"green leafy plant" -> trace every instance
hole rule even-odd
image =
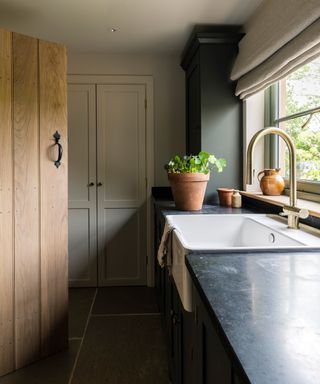
[[[202,173],[207,174],[215,168],[220,173],[226,165],[226,160],[222,158],[216,158],[215,156],[204,151],[201,151],[198,155],[194,155],[186,156],[181,157],[177,155],[173,157],[165,167],[168,173]]]

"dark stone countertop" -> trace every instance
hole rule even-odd
[[[320,384],[320,252],[260,252],[258,253],[189,254],[186,259],[187,267],[212,319],[220,329],[225,342],[236,362],[240,364],[252,384]],[[176,210],[172,201],[167,199],[155,199],[156,207],[164,216],[176,214],[213,214],[258,213],[245,208],[237,209],[216,206],[204,205],[202,211],[186,212]]]
[[[256,213],[246,208],[238,208],[224,207],[217,205],[203,205],[202,209],[198,211],[183,211],[176,209],[174,202],[172,200],[160,199],[154,199],[156,208],[160,210],[164,216],[170,215],[203,214],[243,214],[247,213],[251,214]]]
[[[222,331],[226,342],[252,384],[320,384],[320,253],[300,252],[298,253],[251,253],[211,255],[207,254],[191,254],[187,256],[186,264],[210,315]]]

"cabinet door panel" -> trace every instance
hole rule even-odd
[[[247,384],[248,382],[241,379],[235,374],[234,373],[233,380],[233,384]]]
[[[194,376],[197,380],[197,382],[205,384],[228,384],[232,383],[232,369],[230,360],[221,342],[215,327],[195,287],[194,286],[193,291],[195,303],[196,319],[196,334],[195,338],[196,342],[195,349],[195,369]]]
[[[221,384],[231,384],[231,366],[230,362],[218,337],[218,336],[211,323],[205,321],[203,324],[203,335],[202,333],[203,341],[203,373],[204,383],[208,384],[212,384],[216,383]]]
[[[101,278],[108,280],[109,284],[119,285],[123,282],[139,280],[141,267],[140,262],[140,235],[141,227],[139,210],[134,209],[104,209],[104,226],[98,228],[101,232],[100,236],[104,241],[102,252],[105,257],[104,269],[100,271]]]
[[[187,130],[186,134],[187,148],[187,154],[197,154],[201,149],[201,111],[200,88],[200,66],[198,60],[198,55],[196,55],[193,61],[190,66],[186,75],[186,98]]]
[[[182,380],[183,384],[194,384],[196,379],[194,376],[195,368],[195,355],[194,357],[195,349],[195,319],[194,312],[187,312],[183,309],[181,303],[182,321]]]
[[[144,230],[146,219],[145,146],[145,86],[137,84],[132,85],[114,84],[112,85],[97,85],[97,132],[98,184],[98,235],[99,285],[142,285],[146,283],[146,242]]]
[[[84,85],[70,84],[68,88],[68,104],[69,144],[69,284],[72,286],[95,286],[97,283],[97,258],[96,235],[96,115],[95,92],[95,85]],[[95,184],[90,186],[90,182]]]
[[[91,267],[90,252],[90,238],[89,234],[90,230],[90,210],[86,208],[80,209],[69,209],[69,280],[71,284],[76,282],[80,285],[81,281],[85,287],[90,280],[90,271]]]
[[[182,384],[182,353],[183,355],[182,346],[182,337],[183,333],[182,332],[183,326],[182,307],[177,289],[173,282],[173,316],[172,320],[173,334],[173,351],[174,383],[177,384]]]

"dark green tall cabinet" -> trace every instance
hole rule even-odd
[[[231,69],[236,56],[238,43],[243,35],[233,28],[225,30],[195,31],[185,49],[181,64],[186,73],[186,139],[187,146],[186,150],[188,154],[196,154],[201,150],[208,151],[218,157],[224,157],[227,161],[227,168],[220,174],[214,172],[208,185],[206,196],[206,201],[211,203],[217,201],[216,188],[221,187],[241,188],[242,184],[242,102],[234,95],[235,83],[230,80]]]

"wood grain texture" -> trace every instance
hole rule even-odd
[[[54,353],[67,345],[67,147],[66,80],[66,52],[64,47],[0,29],[0,146],[1,150],[0,173],[0,376],[26,365],[44,356]],[[63,165],[57,170],[54,166],[49,151],[53,143],[52,135],[57,129],[61,133],[64,152]]]
[[[67,346],[67,307],[68,301],[67,266],[67,238],[68,234],[67,223],[68,194],[67,183],[67,84],[66,80],[67,66],[65,47],[57,44],[39,41],[39,69],[40,91],[40,172],[41,194],[41,355],[45,356]],[[61,135],[61,142],[64,152],[61,166],[57,169],[54,165],[50,151],[53,144],[52,136],[57,129]]]
[[[12,81],[12,55],[11,57],[12,46],[11,33],[0,29],[0,119],[1,123],[0,134],[1,162],[0,160],[0,375],[3,375],[13,370],[14,366],[14,342],[13,344],[14,330],[13,326],[14,320],[13,289],[14,282],[13,277],[14,257],[13,242],[14,238],[13,227],[13,194],[12,187],[13,189],[12,128],[12,107],[11,103]]]
[[[40,229],[39,204],[39,136],[38,93],[38,43],[37,39],[13,33],[13,95],[14,159],[15,243],[15,350],[16,368],[20,368],[39,358],[40,354],[40,244],[39,233]]]

